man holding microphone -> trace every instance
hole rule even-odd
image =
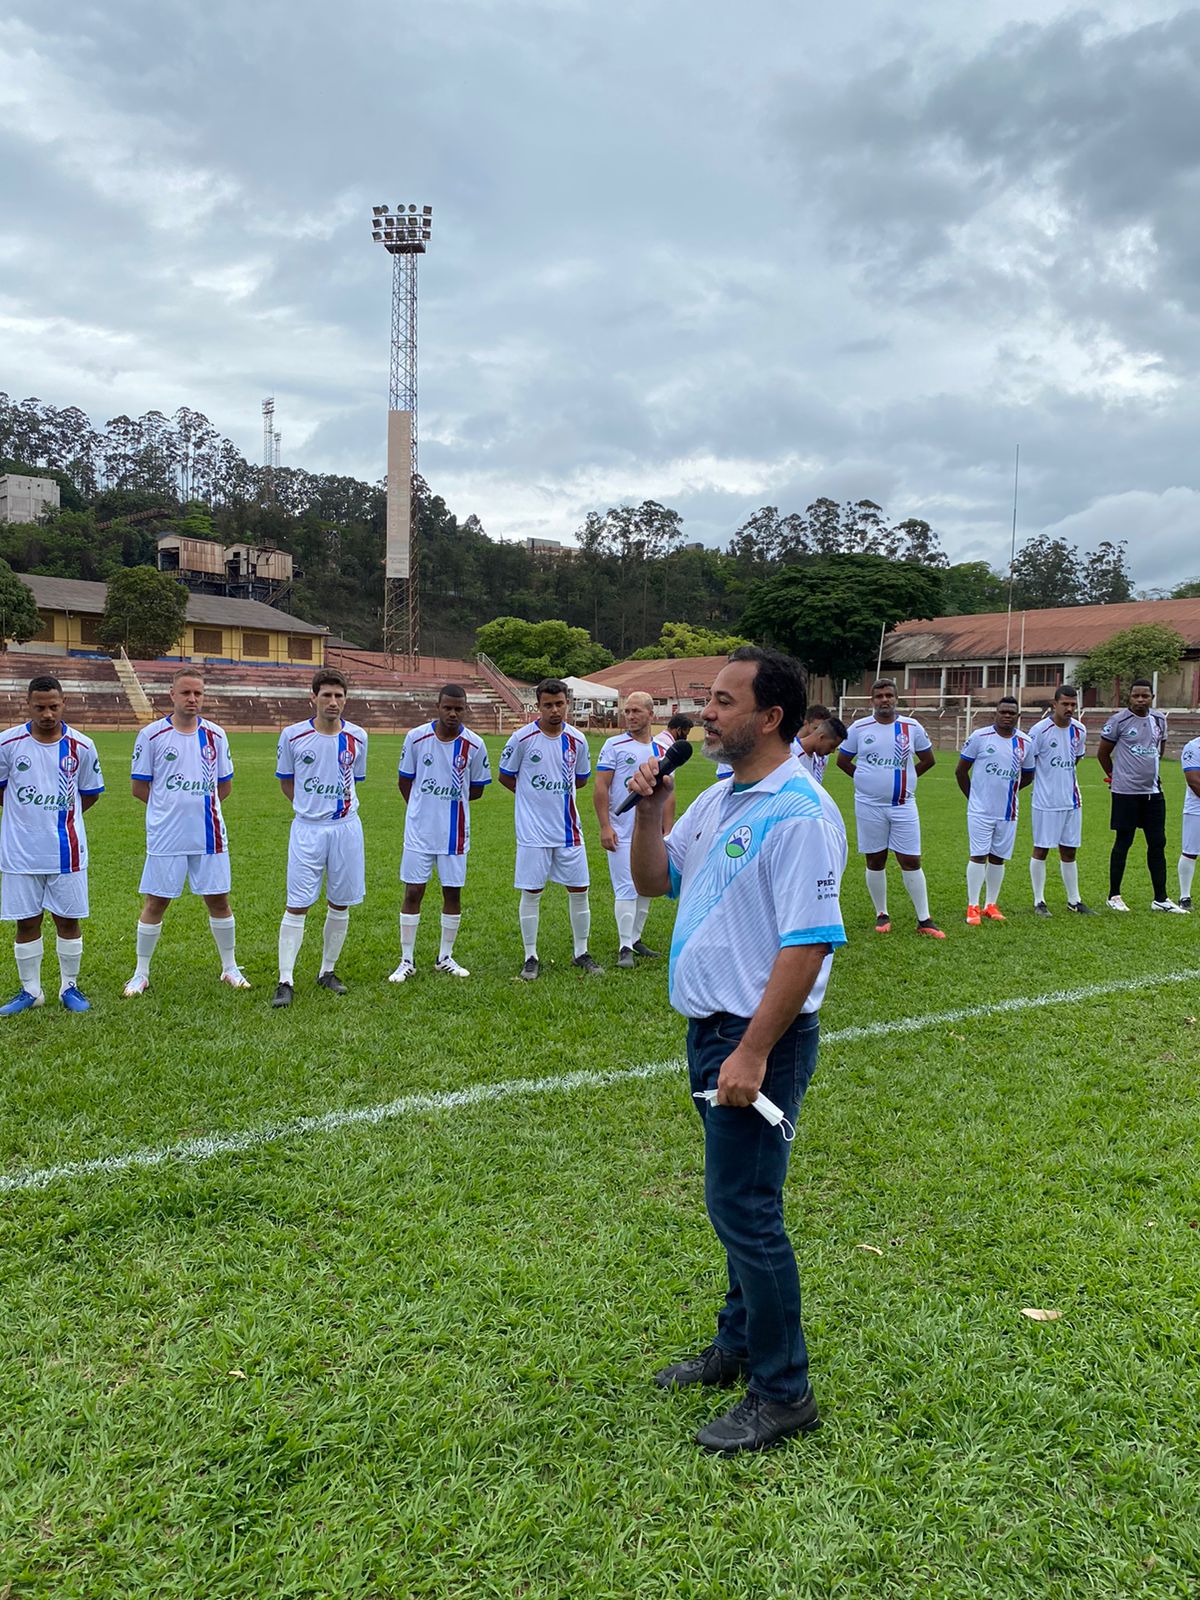
[[[702,715],[705,756],[732,767],[732,776],[707,788],[663,838],[661,813],[673,784],[658,779],[658,759],[646,760],[627,785],[639,797],[631,850],[632,875],[639,894],[675,896],[679,903],[670,961],[670,1004],[688,1019],[689,1084],[704,1126],[706,1203],[710,1220],[726,1251],[729,1286],[713,1342],[699,1354],[662,1369],[654,1381],[667,1389],[701,1383],[724,1388],[747,1376],[747,1395],[695,1435],[705,1449],[726,1454],[770,1446],[819,1426],[803,1332],[798,1271],[783,1221],[783,1189],[790,1148],[783,1131],[752,1108],[759,1093],[774,1103],[793,1127],[816,1063],[819,1007],[827,985],[834,948],[846,943],[838,897],[846,856],[845,832],[836,807],[803,770],[789,747],[806,714],[806,679],[800,663],[773,651],[747,646],[735,650],[716,679]]]

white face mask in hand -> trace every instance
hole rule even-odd
[[[792,1142],[796,1134],[796,1128],[777,1105],[760,1092],[752,1103],[752,1107],[771,1125],[780,1127],[785,1142]],[[711,1105],[717,1105],[718,1089],[694,1092],[693,1098],[705,1100]]]

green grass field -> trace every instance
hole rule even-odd
[[[823,1431],[783,1450],[729,1462],[701,1454],[691,1433],[727,1396],[660,1394],[648,1381],[657,1364],[707,1343],[724,1274],[703,1210],[699,1130],[681,1070],[536,1096],[521,1093],[324,1132],[293,1130],[238,1152],[74,1176],[0,1193],[1,1338],[0,1597],[542,1597],[1179,1596],[1200,1593],[1200,1532],[1195,1471],[1200,1295],[1196,1162],[1200,992],[1200,918],[1152,917],[1142,861],[1126,877],[1131,917],[1068,918],[1052,861],[1049,923],[1030,914],[1027,817],[1002,898],[1007,925],[964,928],[964,810],[947,753],[920,789],[933,911],[950,932],[944,945],[917,938],[897,875],[891,937],[874,936],[859,860],[852,856],[842,900],[851,943],[835,960],[820,1067],[802,1116],[788,1193]],[[238,778],[228,804],[240,956],[255,990],[223,989],[201,904],[183,900],[170,912],[145,998],[119,998],[132,966],[144,814],[127,793],[129,737],[101,736],[109,792],[89,817],[92,899],[81,982],[96,1010],[74,1018],[53,1005],[3,1025],[2,1169],[11,1183],[37,1171],[441,1091],[678,1059],[685,1029],[667,1007],[665,960],[590,980],[572,971],[564,894],[548,892],[542,918],[543,981],[520,985],[510,795],[494,785],[477,805],[459,958],[473,973],[465,984],[435,976],[437,890],[422,922],[418,981],[395,988],[401,806],[393,782],[400,740],[376,738],[361,798],[368,845],[368,902],[352,916],[341,1001],[315,987],[320,913],[302,951],[292,1011],[270,1010],[289,812],[272,777],[274,739],[234,736]],[[1100,907],[1106,890],[1106,790],[1087,771],[1084,898]],[[592,823],[593,952],[612,963],[611,895]],[[1183,783],[1167,774],[1172,867]],[[654,909],[646,939],[665,949],[672,910]],[[699,758],[682,772],[685,797],[711,775]],[[911,1027],[911,1019],[979,1007],[983,1014]],[[831,773],[829,787],[849,817],[849,782]],[[1002,1003],[1108,986],[1042,1005]],[[1021,1307],[1061,1310],[1054,1323],[1030,1322]],[[4,936],[5,998],[17,986]],[[906,1031],[844,1034],[908,1019]]]

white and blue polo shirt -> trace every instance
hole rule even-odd
[[[697,1019],[722,1011],[748,1018],[757,1010],[779,949],[808,943],[831,946],[801,1011],[817,1012],[827,988],[833,949],[846,943],[838,896],[847,854],[845,830],[837,807],[790,754],[775,770],[751,786],[737,791],[731,778],[716,783],[701,794],[677,821],[666,841],[672,896],[680,901],[670,955],[670,1001],[676,1012]]]

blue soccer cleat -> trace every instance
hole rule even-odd
[[[0,1008],[0,1017],[13,1016],[23,1012],[44,1005],[44,997],[40,994],[36,996],[22,988],[14,998]]]
[[[60,1001],[64,1008],[71,1012],[80,1013],[90,1011],[91,1005],[76,985],[71,985],[60,994]]]

